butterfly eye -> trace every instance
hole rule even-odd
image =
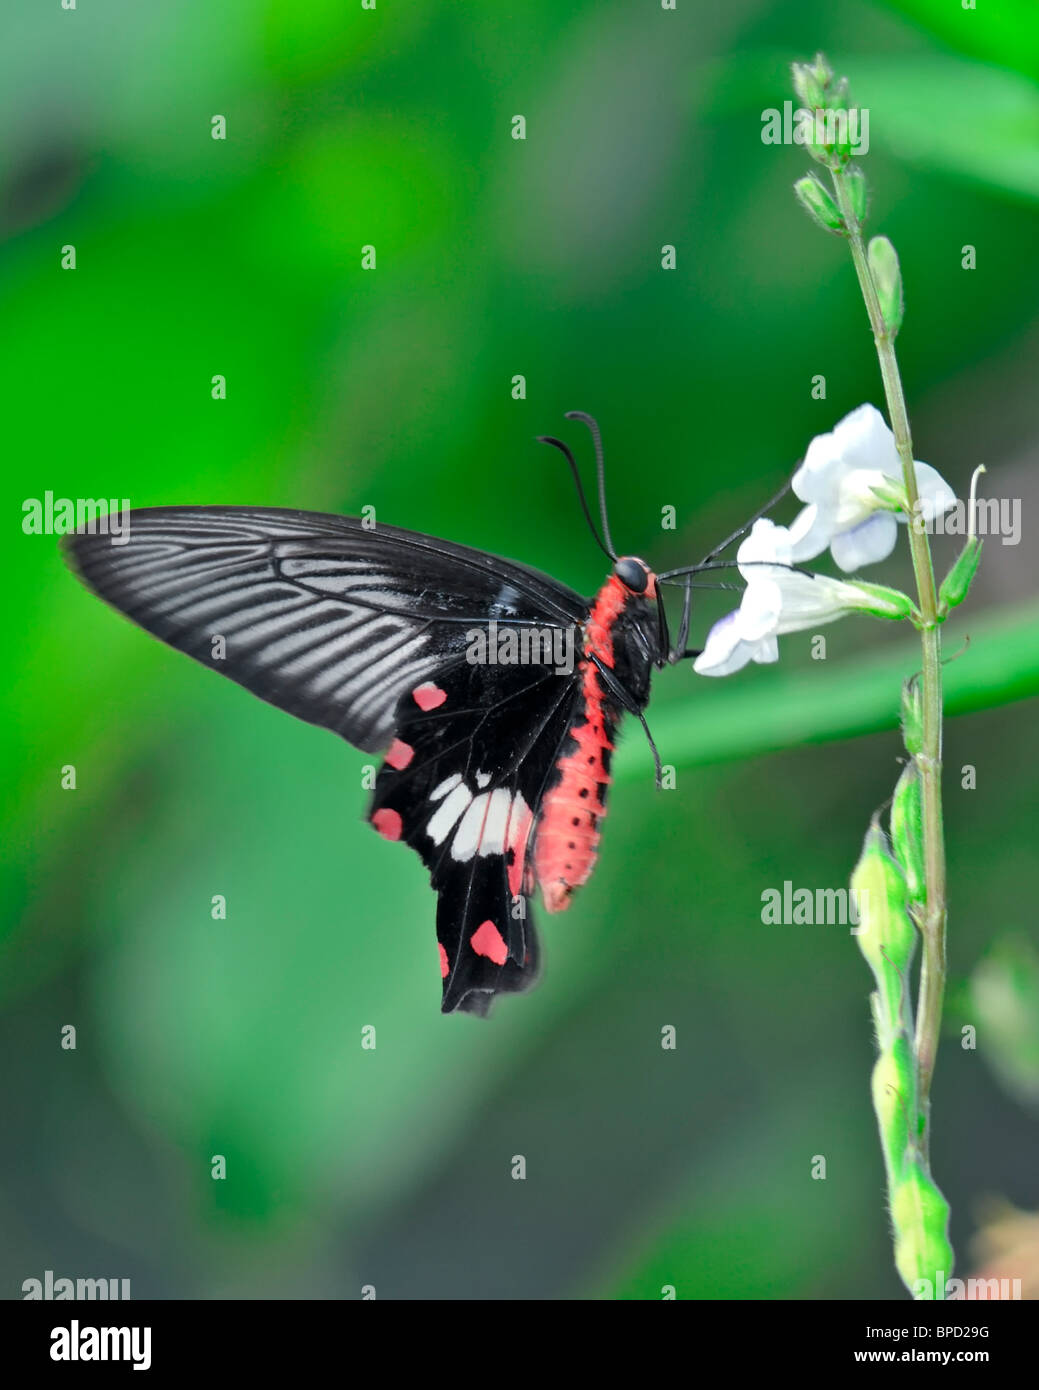
[[[624,557],[617,561],[614,568],[614,574],[632,593],[641,594],[645,592],[648,584],[648,573],[641,561],[630,557]]]

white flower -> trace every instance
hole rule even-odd
[[[749,662],[770,663],[778,660],[778,642],[768,619],[763,623],[764,631],[754,631],[756,614],[741,605],[740,609],[731,612],[714,624],[709,633],[703,650],[693,663],[694,669],[699,675],[714,676],[726,676],[742,668]]]
[[[740,608],[722,618],[710,629],[703,652],[694,660],[694,668],[700,675],[723,676],[739,670],[749,662],[769,663],[778,660],[778,636],[831,622],[855,610],[867,610],[890,618],[903,618],[908,610],[908,599],[903,606],[894,598],[883,597],[888,592],[790,568],[796,543],[792,530],[760,518],[740,547],[737,558],[746,586]]]
[[[815,557],[829,546],[837,565],[847,573],[885,558],[894,550],[898,523],[907,520],[896,499],[903,494],[903,473],[892,433],[877,408],[866,403],[842,419],[832,432],[813,438],[792,482],[793,493],[807,504],[790,527],[791,551],[795,563]],[[921,516],[928,522],[949,509],[955,502],[954,492],[934,468],[917,461],[915,466]],[[887,495],[886,499],[877,495],[876,488]]]

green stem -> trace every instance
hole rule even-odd
[[[831,172],[839,208],[847,229],[852,256],[874,337],[891,425],[902,467],[909,509],[908,528],[921,622],[923,747],[916,759],[921,780],[926,900],[919,924],[923,945],[915,1044],[918,1068],[920,1113],[925,1123],[921,1141],[926,1157],[930,1086],[935,1064],[946,983],[946,872],[941,795],[942,725],[942,674],[938,598],[928,539],[924,527],[915,525],[919,501],[910,428],[892,334],[887,327],[871,272],[861,228],[852,203],[844,169],[832,167]]]

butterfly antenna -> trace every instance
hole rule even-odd
[[[658,582],[672,584],[678,582],[679,577],[694,575],[704,572],[725,569],[741,569],[758,566],[801,573],[813,578],[813,572],[798,564],[790,564],[776,560],[713,560],[656,574]],[[715,584],[692,585],[697,588],[740,588],[740,585]]]
[[[569,448],[563,441],[551,436],[537,436],[537,441],[557,448],[565,457],[569,465],[585,520],[598,546],[611,561],[616,561],[617,557],[612,548],[603,543],[595,526],[581,480],[576,462]]]
[[[701,564],[705,565],[712,561],[735,541],[743,537],[754,525],[758,521],[774,508],[785,497],[791,486],[789,479],[778,492],[742,526],[709,552],[704,558]]]
[[[600,430],[595,418],[583,411],[566,412],[565,418],[579,420],[587,426],[592,436],[596,459],[598,497],[602,529],[606,544],[607,553],[616,561],[616,552],[613,544],[608,521],[604,481],[604,454]]]

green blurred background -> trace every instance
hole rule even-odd
[[[883,404],[871,340],[845,245],[813,229],[790,193],[804,152],[761,143],[761,111],[789,97],[785,64],[823,48],[870,112],[872,221],[900,250],[908,308],[899,347],[918,453],[962,491],[979,461],[990,493],[1023,499],[1022,544],[988,543],[975,593],[948,629],[948,650],[973,642],[948,673],[955,713],[947,728],[951,999],[934,1094],[933,1167],[952,1205],[962,1273],[989,1197],[1039,1207],[1035,909],[1039,896],[1036,692],[1036,240],[1039,193],[1039,23],[1029,0],[965,10],[944,0],[728,3],[525,0],[521,5],[262,0],[153,6],[100,0],[71,11],[21,0],[7,6],[0,57],[1,373],[7,396],[4,577],[12,658],[4,685],[1,1291],[15,1298],[29,1276],[128,1276],[135,1297],[415,1297],[618,1297],[833,1298],[898,1296],[870,1098],[869,973],[845,929],[761,925],[763,888],[845,884],[868,820],[896,779],[898,683],[916,661],[909,635],[853,620],[828,629],[828,660],[810,661],[808,633],[784,640],[781,664],[711,684],[684,667],[659,676],[649,718],[678,788],[656,793],[644,741],[628,730],[596,875],[566,916],[540,920],[547,968],[535,993],[503,1001],[490,1021],[440,1016],[431,894],[419,862],[363,825],[362,755],[151,641],[81,590],[62,565],[55,537],[21,534],[22,501],[44,495],[129,498],[131,504],[250,503],[357,512],[515,557],[591,593],[604,572],[560,460],[532,437],[564,432],[589,462],[588,438],[562,412],[589,409],[604,426],[614,538],[659,566],[693,562],[777,488],[815,435],[865,399]],[[694,643],[732,597],[707,593],[695,609]],[[909,582],[901,556],[871,577]],[[978,1051],[958,1045],[964,1022],[979,1027]],[[211,1155],[227,1156],[227,1180],[210,1179]],[[227,921],[209,917],[215,893],[228,897]],[[960,790],[962,765],[977,767],[977,790]],[[661,531],[662,506],[677,507],[678,530]],[[663,244],[677,247],[677,270],[659,268]]]

